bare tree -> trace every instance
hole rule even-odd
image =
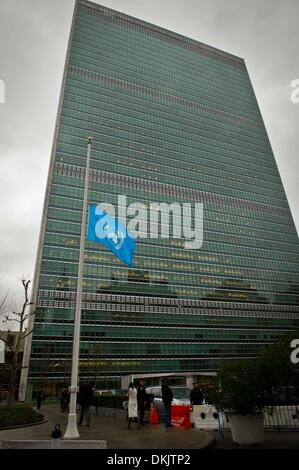
[[[9,291],[7,291],[3,298],[0,302],[0,315],[2,315],[7,311],[7,307],[6,303]]]
[[[12,355],[9,374],[9,383],[8,390],[7,407],[11,407],[14,403],[15,397],[17,378],[18,373],[22,368],[22,364],[19,364],[19,354],[21,350],[21,346],[24,342],[25,338],[31,334],[32,330],[28,331],[26,325],[29,317],[35,313],[32,311],[28,311],[28,307],[33,304],[29,299],[29,290],[30,280],[22,279],[22,284],[24,292],[24,298],[21,309],[12,312],[13,316],[7,313],[8,309],[5,306],[7,295],[0,305],[2,308],[2,316],[4,315],[3,323],[17,323],[18,326],[14,337],[8,335],[7,338],[3,337],[2,339],[11,351]],[[10,332],[9,328],[7,331]],[[1,314],[1,307],[0,312]]]

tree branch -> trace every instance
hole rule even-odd
[[[5,304],[8,296],[9,291],[8,289],[5,295],[0,304],[0,313]]]
[[[22,339],[24,339],[31,334],[32,334],[33,330],[33,328],[31,331],[25,334],[22,334]]]
[[[13,322],[21,323],[21,321],[19,319],[15,318],[9,318],[7,315],[5,320],[3,320],[3,323],[8,322],[6,321]]]
[[[0,337],[0,341],[1,339],[9,348],[11,352],[14,352],[14,346],[12,346],[8,340],[2,337]]]

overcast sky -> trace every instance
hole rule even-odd
[[[5,82],[5,103],[0,105],[0,217],[1,222],[0,243],[0,295],[9,287],[11,300],[22,292],[16,285],[23,275],[32,279],[37,246],[42,207],[67,44],[74,4],[74,0],[0,0],[0,78]],[[292,79],[299,78],[299,0],[102,0],[96,2],[232,53],[245,59],[296,225],[299,232],[299,186],[298,182],[299,116],[299,104],[292,103],[290,99]]]

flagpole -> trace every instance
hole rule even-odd
[[[88,196],[89,176],[91,145],[94,139],[89,136],[87,140],[87,157],[85,173],[85,178],[83,204],[81,228],[81,232],[79,258],[78,275],[77,282],[76,305],[74,327],[73,347],[72,356],[72,363],[71,386],[69,387],[70,397],[70,411],[69,411],[67,428],[63,438],[67,439],[74,439],[79,438],[79,433],[77,427],[77,416],[76,409],[77,403],[78,381],[79,352],[80,348],[80,334],[81,314],[82,292],[83,278],[84,258],[85,238],[85,234],[87,218],[87,208]]]

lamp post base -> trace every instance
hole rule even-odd
[[[77,414],[71,414],[71,412],[68,416],[68,423],[66,431],[63,437],[65,439],[78,439],[79,437],[79,433],[77,427]]]

